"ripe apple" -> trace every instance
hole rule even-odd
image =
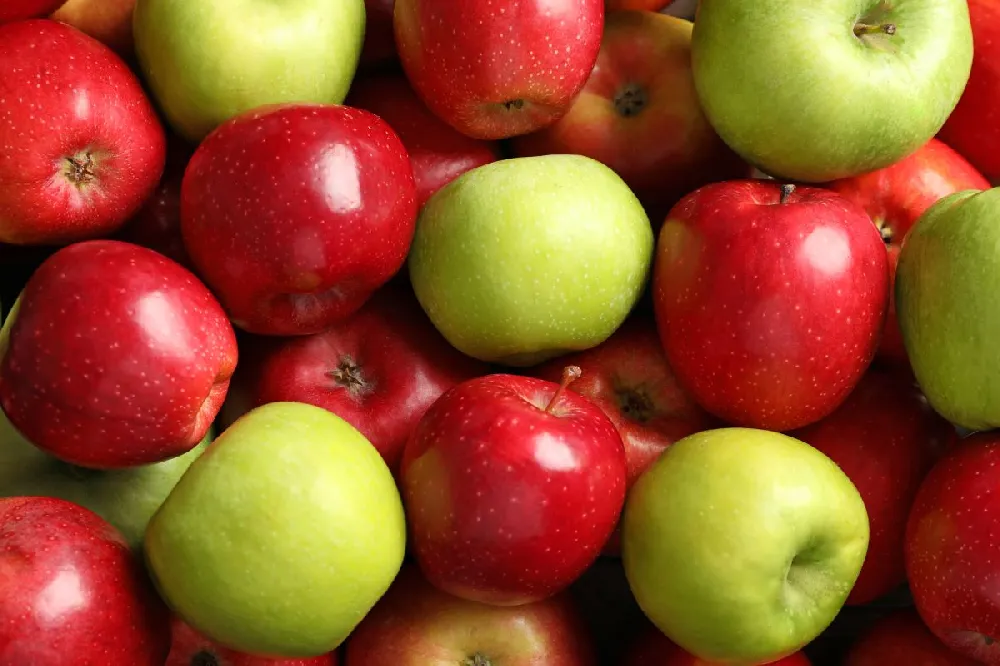
[[[0,24],[45,16],[58,8],[65,0],[5,0],[0,7]]]
[[[767,180],[741,180],[708,185],[687,196],[672,210],[660,232],[652,286],[655,312],[666,356],[679,381],[704,408],[731,424],[783,431],[811,424],[832,413],[847,397],[872,361],[884,323],[889,293],[887,253],[878,231],[862,208],[838,194],[818,188],[783,185]]]
[[[220,299],[236,326],[252,333],[284,336],[314,334],[357,311],[376,289],[388,281],[403,266],[413,236],[417,210],[413,173],[405,148],[390,126],[371,112],[344,106],[292,104],[257,109],[226,122],[199,145],[184,174],[181,197],[181,233],[193,265]]]
[[[3,593],[0,597],[0,653],[4,664],[24,666],[92,666],[98,664],[127,664],[131,666],[162,666],[168,653],[170,641],[168,615],[143,572],[141,564],[114,528],[90,510],[64,500],[46,497],[0,498],[0,569],[3,573]]]
[[[449,390],[430,407],[406,444],[399,481],[409,521],[413,555],[430,582],[443,591],[468,600],[503,606],[526,604],[548,598],[566,588],[594,562],[617,523],[625,496],[626,466],[622,440],[610,419],[588,399],[564,389],[580,374],[580,369],[569,365],[560,384],[529,377],[498,374],[469,380]]]
[[[584,154],[607,165],[620,175],[645,205],[652,221],[658,226],[672,205],[685,195],[708,182],[737,177],[746,167],[717,136],[702,112],[692,78],[690,54],[692,23],[683,19],[646,11],[621,11],[608,13],[600,53],[586,85],[563,118],[537,132],[519,137],[512,142],[514,153],[523,156],[565,153]]]
[[[132,32],[133,11],[137,0],[67,0],[49,17],[55,20],[61,21],[73,26],[108,46],[126,60],[132,60],[134,56],[134,46]]]
[[[164,666],[337,666],[338,660],[333,652],[314,657],[304,658],[273,658],[251,655],[232,650],[216,643],[205,637],[175,615],[171,621],[172,644],[170,653]]]
[[[864,208],[879,229],[889,253],[890,285],[892,290],[901,245],[906,235],[922,214],[932,205],[945,196],[967,189],[989,190],[990,182],[955,151],[937,139],[932,139],[913,154],[888,167],[858,176],[831,182],[828,187],[850,199]],[[888,313],[877,356],[908,369],[909,364],[896,317],[894,297],[891,290]]]
[[[1000,188],[984,191],[970,190],[945,197],[926,211],[908,235],[899,256],[895,291],[897,315],[903,339],[915,376],[932,407],[952,423],[972,431],[989,430],[1000,425],[1000,359],[996,354],[996,341],[1000,336],[1000,320],[995,316],[997,292],[993,285],[1000,278],[994,248],[1000,241],[1000,227],[995,223],[1000,207]]]
[[[63,461],[83,467],[113,469],[163,461],[190,451],[205,437],[225,397],[238,355],[233,328],[209,290],[184,268],[151,250],[115,240],[96,240],[71,245],[56,252],[32,275],[5,322],[0,352],[0,405],[15,428],[31,443]]]
[[[406,536],[403,509],[395,481],[377,450],[349,423],[322,408],[299,403],[270,403],[249,412],[224,431],[188,470],[149,523],[145,540],[146,560],[162,596],[178,616],[212,641],[241,652],[280,657],[315,657],[335,650],[389,587],[403,561]]]
[[[166,142],[164,131],[137,78],[110,49],[72,27],[46,18],[0,25],[0,78],[4,78],[4,93],[0,94],[0,146],[4,147],[0,163],[0,242],[13,244],[58,245],[112,234],[137,210],[156,185],[164,168]]]
[[[981,666],[982,662],[972,660],[948,648],[928,630],[916,611],[910,608],[895,611],[880,619],[863,633],[850,650],[845,661],[845,666],[886,666],[890,664],[910,664],[916,666]]]
[[[663,13],[694,21],[699,0],[674,0],[670,2],[667,2],[667,6],[661,10]],[[651,3],[655,0],[632,0],[636,2],[641,2],[645,1]],[[624,0],[623,1],[627,2],[631,0]]]
[[[397,59],[393,21],[395,0],[365,0],[365,12],[366,16],[363,47],[360,56],[360,67],[366,69],[376,68],[393,62]]]
[[[562,117],[585,84],[599,52],[604,18],[604,0],[514,0],[501,9],[489,3],[448,0],[395,0],[394,27],[397,50],[406,76],[432,112],[461,132],[479,139],[502,139],[538,130]]]
[[[248,4],[242,0],[136,0],[133,25],[136,54],[146,81],[170,124],[182,137],[196,143],[224,121],[262,106],[281,103],[313,103],[340,104],[346,96],[357,67],[363,40],[365,21],[365,0],[292,0],[274,4]],[[274,175],[273,165],[267,160],[261,170]]]
[[[964,439],[960,445],[951,449],[934,467],[924,480],[910,514],[906,534],[905,554],[907,574],[916,608],[932,632],[947,645],[958,652],[986,664],[1000,664],[1000,600],[993,591],[1000,565],[997,561],[992,536],[1000,519],[1000,495],[996,492],[1000,479],[1000,436],[995,433],[980,433]]]
[[[817,423],[789,434],[820,450],[835,462],[852,481],[865,503],[870,525],[870,541],[864,565],[847,601],[851,605],[867,604],[905,583],[903,548],[906,520],[921,482],[939,456],[957,439],[954,427],[931,410],[911,378],[897,371],[874,367],[868,371],[848,398],[834,413]]]
[[[584,350],[605,341],[621,324],[640,298],[650,270],[654,240],[649,220],[635,196],[615,173],[595,160],[577,155],[549,155],[505,160],[479,167],[462,175],[437,192],[421,210],[409,259],[409,274],[416,296],[436,327],[453,346],[468,355],[488,362],[527,367],[575,350]]]
[[[569,597],[561,595],[539,602],[513,607],[499,607],[461,599],[442,592],[427,582],[416,567],[406,566],[383,598],[360,624],[347,643],[345,665],[350,666],[536,666],[595,666],[594,652],[581,619]]]
[[[973,49],[967,0],[917,0],[910,2],[835,0],[755,0],[751,6],[744,0],[705,0],[699,6],[692,42],[694,79],[705,113],[721,137],[745,160],[776,178],[819,183],[857,175],[893,164],[919,148],[938,132],[956,105],[969,78]]]
[[[672,642],[653,626],[648,626],[639,636],[630,647],[621,666],[721,666],[720,664],[706,661],[684,650]],[[769,666],[811,666],[811,663],[804,653],[797,651],[776,661],[770,662]]]
[[[670,446],[631,489],[623,516],[622,549],[624,569],[637,602],[657,628],[681,647],[704,660],[731,663],[764,663],[789,655],[809,643],[829,625],[843,605],[861,569],[868,543],[869,527],[864,502],[847,476],[827,456],[797,439],[779,433],[743,428],[723,428],[694,434]]]
[[[471,138],[460,133],[433,114],[413,91],[405,77],[396,73],[362,78],[354,85],[346,103],[375,113],[390,125],[404,144],[411,160],[416,186],[418,206],[422,206],[440,188],[460,175],[476,167],[493,162],[501,157],[499,144]]]

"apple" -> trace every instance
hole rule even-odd
[[[133,11],[137,0],[66,0],[49,18],[69,24],[109,46],[122,57],[131,61],[134,56],[134,46],[132,32]]]
[[[346,644],[346,666],[535,666],[596,666],[594,652],[581,619],[569,597],[562,595],[534,603],[513,607],[499,607],[461,599],[442,592],[427,582],[416,567],[406,565],[383,599],[361,623]]]
[[[622,525],[622,553],[626,576],[637,602],[657,628],[679,646],[707,662],[764,664],[796,652],[817,637],[839,613],[863,565],[869,538],[869,527],[864,502],[848,477],[825,454],[795,438],[778,433],[746,428],[722,428],[694,434],[670,446],[634,485],[625,506]]]
[[[607,13],[625,10],[639,10],[651,12],[659,12],[666,9],[672,2],[672,0],[605,0],[605,8]]]
[[[163,129],[137,78],[110,49],[70,26],[45,18],[0,25],[0,60],[3,64],[4,92],[0,97],[0,146],[4,146],[4,158],[0,160],[0,242],[21,245],[57,245],[109,235],[119,228],[140,206],[156,185],[164,168],[166,140]]]
[[[666,3],[666,7],[661,10],[663,13],[694,21],[699,0],[673,0]],[[654,0],[621,0],[625,2],[629,1],[654,3]],[[662,0],[655,0],[656,4],[662,4]]]
[[[205,437],[225,397],[238,355],[233,329],[212,293],[187,270],[152,250],[115,240],[94,240],[75,244],[57,251],[34,272],[5,322],[0,352],[0,405],[15,428],[32,444],[67,463],[87,468],[114,469],[158,462],[189,452]]]
[[[707,185],[682,200],[670,213],[659,234],[652,287],[655,313],[666,356],[681,385],[707,410],[730,424],[780,431],[802,427],[828,416],[845,400],[872,361],[883,328],[889,295],[887,254],[878,231],[860,206],[833,192],[819,188],[784,185],[770,180],[742,180]]]
[[[652,625],[641,632],[628,651],[621,666],[720,666],[719,664],[705,661],[684,650],[672,642]],[[776,661],[769,662],[770,666],[811,666],[810,660],[801,651],[797,651]]]
[[[870,541],[864,565],[847,601],[851,605],[866,604],[885,595],[905,583],[903,548],[906,521],[921,482],[941,454],[958,439],[953,426],[932,411],[911,379],[898,371],[874,367],[868,371],[848,398],[834,413],[817,423],[791,433],[795,437],[811,445],[831,458],[851,480],[865,502],[870,526]]]
[[[603,342],[620,326],[641,296],[650,271],[654,240],[649,220],[637,198],[613,171],[595,160],[577,155],[553,155],[503,160],[468,171],[437,192],[421,210],[408,262],[409,276],[417,298],[436,327],[453,346],[471,357],[515,367],[531,366],[569,352],[587,349]]]
[[[65,0],[4,0],[3,4],[0,8],[0,24],[45,16],[58,8]]]
[[[476,167],[493,162],[501,157],[499,143],[479,140],[463,135],[431,113],[412,89],[405,77],[398,73],[361,78],[353,87],[346,103],[375,113],[391,126],[405,146],[413,167],[418,205],[422,206],[440,188],[460,175]]]
[[[513,151],[520,156],[566,153],[586,155],[607,165],[617,172],[643,202],[652,221],[658,226],[672,205],[688,193],[709,182],[737,177],[745,167],[714,132],[701,110],[691,75],[691,21],[647,11],[614,11],[607,15],[601,50],[586,86],[563,117],[540,131],[513,139]]]
[[[407,442],[401,466],[400,484],[409,522],[413,555],[427,579],[441,590],[464,599],[501,606],[522,605],[552,597],[570,585],[595,561],[618,521],[625,495],[626,466],[622,440],[610,419],[592,401],[564,389],[581,374],[579,367],[567,366],[560,384],[530,377],[496,374],[469,380],[449,390],[430,407]]]
[[[236,326],[250,333],[287,336],[316,333],[356,312],[377,288],[389,281],[404,264],[414,232],[417,210],[413,173],[406,150],[395,132],[380,117],[362,109],[332,105],[292,104],[260,108],[226,122],[199,145],[184,174],[181,195],[181,234],[193,266],[218,296]]]
[[[744,0],[703,0],[698,7],[692,46],[694,79],[705,113],[721,137],[745,160],[776,178],[817,183],[848,177],[886,167],[918,149],[938,132],[956,105],[969,78],[973,49],[967,0],[918,0],[901,3],[882,1],[859,3],[852,0],[756,0],[750,8]]]
[[[365,27],[365,0],[291,0],[272,5],[243,0],[136,0],[133,27],[137,59],[148,84],[170,125],[183,137],[197,144],[222,122],[262,106],[283,103],[341,104],[346,96],[358,64]]]
[[[985,191],[969,190],[947,196],[927,210],[909,233],[899,255],[895,291],[897,316],[906,350],[916,379],[933,408],[952,423],[972,431],[989,430],[1000,425],[1000,385],[997,381],[1000,363],[995,353],[995,342],[1000,334],[1000,320],[995,316],[997,291],[992,286],[1000,276],[993,247],[1000,239],[1000,229],[995,222],[1000,206],[1000,188]]]
[[[996,492],[1000,477],[1000,436],[995,433],[980,433],[964,439],[960,445],[952,448],[934,467],[923,482],[909,516],[905,547],[906,571],[916,608],[931,631],[947,645],[959,653],[986,664],[1000,664],[1000,601],[992,591],[1000,565],[996,560],[992,537],[1000,518],[1000,496]]]
[[[394,479],[377,450],[352,426],[333,413],[311,404],[271,403],[252,410],[226,429],[186,472],[149,523],[145,540],[146,561],[161,594],[176,615],[209,639],[236,651],[276,657],[316,657],[335,650],[387,590],[403,562],[406,537],[403,508]]]
[[[447,0],[395,0],[394,30],[398,54],[403,68],[414,89],[434,114],[466,135],[481,139],[502,139],[530,132],[551,124],[568,110],[575,96],[582,90],[599,53],[604,17],[604,0],[517,0],[500,8],[488,3]]]
[[[365,0],[365,8],[366,18],[363,47],[360,56],[360,67],[366,69],[377,68],[397,61],[393,19],[395,0]]]
[[[338,661],[335,652],[307,658],[273,658],[251,655],[235,651],[211,641],[176,616],[171,619],[172,644],[170,653],[164,666],[337,666]]]
[[[955,151],[937,139],[933,139],[909,156],[891,166],[855,177],[832,182],[827,186],[862,206],[876,224],[888,249],[891,274],[889,286],[893,285],[900,248],[906,235],[922,214],[932,205],[945,196],[967,189],[989,190],[990,183],[971,165]],[[889,311],[878,352],[880,358],[906,368],[909,364],[895,312],[895,300],[890,291]]]
[[[863,632],[857,641],[852,646],[844,662],[845,666],[885,666],[889,664],[912,664],[916,666],[981,666],[982,662],[972,660],[946,647],[926,627],[916,611],[911,608],[905,608],[893,612],[881,618]]]
[[[0,569],[3,573],[3,593],[0,597],[0,654],[5,664],[29,666],[92,666],[98,664],[127,664],[131,666],[162,666],[168,653],[170,638],[167,612],[149,584],[140,563],[118,532],[96,514],[68,501],[46,497],[0,498]]]

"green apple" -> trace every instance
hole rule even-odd
[[[640,477],[630,493],[623,516],[622,553],[625,572],[636,600],[653,623],[674,642],[706,661],[736,664],[762,664],[792,653],[816,638],[832,621],[845,602],[861,570],[869,542],[869,523],[864,503],[851,481],[828,457],[799,440],[773,432],[743,428],[721,428],[692,435],[674,444]]]
[[[421,210],[409,260],[409,273],[416,296],[434,325],[455,348],[479,360],[526,367],[570,351],[587,349],[601,343],[618,328],[640,297],[650,269],[654,240],[651,224],[635,195],[613,171],[597,161],[578,155],[550,155],[503,160],[470,170],[437,192]]]
[[[337,648],[389,587],[403,563],[406,530],[401,500],[391,472],[374,446],[350,424],[325,409],[301,403],[277,402],[258,407],[236,421],[193,463],[150,522],[144,545],[151,575],[166,602],[182,619],[210,638],[245,653],[308,658]]]
[[[918,383],[931,406],[952,423],[972,431],[991,430],[1000,426],[1000,355],[997,351],[1000,338],[1000,256],[996,253],[1000,242],[1000,187],[982,192],[973,190],[953,194],[940,200],[923,214],[908,234],[900,252],[896,276],[896,311],[905,347]]]
[[[938,132],[957,104],[969,77],[972,59],[972,37],[967,0],[701,0],[693,33],[692,58],[696,88],[707,117],[723,139],[750,164],[776,178],[812,182],[822,182],[852,176],[890,165],[918,149]]]
[[[345,98],[358,65],[365,29],[365,0],[283,0],[279,3],[256,0],[137,0],[133,21],[135,46],[138,62],[150,89],[170,125],[177,133],[196,144],[220,123],[243,112],[262,105],[287,102],[341,103]]]

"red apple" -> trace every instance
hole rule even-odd
[[[877,229],[860,206],[829,190],[780,184],[767,180],[742,180],[708,185],[687,196],[671,212],[659,234],[652,285],[655,314],[667,358],[680,383],[705,409],[733,425],[781,431],[802,427],[828,416],[846,399],[868,367],[876,350],[887,310],[889,270],[886,251]]]
[[[3,592],[0,596],[0,662],[7,666],[89,666],[119,664],[134,666],[162,666],[168,653],[170,640],[168,614],[145,574],[141,564],[118,531],[93,512],[71,502],[47,497],[0,498],[0,568]]]
[[[70,26],[46,18],[0,25],[0,61],[11,78],[4,85],[7,94],[0,94],[0,143],[5,155],[0,161],[0,242],[16,244],[60,244],[105,236],[117,230],[141,205],[155,187],[164,168],[166,140],[163,129],[137,78],[123,61],[101,43]]]
[[[679,647],[671,641],[651,624],[639,636],[631,646],[621,666],[723,666],[715,662],[707,661],[699,658]],[[811,666],[809,659],[801,652],[797,652],[772,662],[769,662],[770,666]]]
[[[202,440],[222,404],[238,358],[234,330],[214,296],[189,271],[152,250],[112,239],[76,243],[53,254],[32,274],[19,299],[0,362],[0,405],[15,427],[33,444],[62,460],[87,468],[119,468],[162,461],[189,451]]]
[[[567,587],[595,561],[617,522],[625,497],[626,467],[622,440],[610,419],[593,402],[564,388],[581,372],[570,365],[560,385],[535,378],[498,374],[470,380],[449,390],[431,406],[414,431],[404,450],[400,479],[415,558],[431,583],[446,592],[470,600],[504,606],[528,603],[548,598]]]
[[[239,652],[220,645],[205,637],[177,617],[171,619],[172,646],[164,666],[337,666],[336,654],[332,653],[310,658],[271,658],[251,655]]]
[[[860,636],[858,640],[852,647],[845,661],[845,666],[893,666],[897,664],[909,666],[980,666],[981,662],[969,659],[949,649],[930,632],[913,609],[908,608],[898,610],[880,619]]]
[[[367,69],[374,68],[393,62],[397,59],[393,23],[393,13],[395,0],[365,0],[366,22],[363,47],[360,59],[360,67]]]
[[[181,198],[181,231],[191,262],[216,294],[237,326],[251,333],[274,335],[303,335],[316,333],[356,312],[377,288],[383,285],[403,266],[414,233],[417,209],[413,172],[404,145],[387,123],[368,111],[337,105],[285,104],[248,111],[222,124],[199,145],[184,174]]]
[[[832,414],[819,422],[790,434],[820,450],[834,461],[854,483],[866,505],[870,526],[870,541],[863,567],[846,603],[855,605],[867,604],[905,583],[903,548],[906,521],[921,482],[938,458],[957,438],[954,428],[930,408],[912,379],[900,372],[872,366],[844,403]]]
[[[54,11],[66,0],[4,0],[0,7],[0,24],[45,16]]]
[[[535,131],[552,123],[565,113],[586,82],[599,52],[604,15],[604,0],[510,0],[501,6],[486,2],[457,2],[453,0],[396,0],[394,15],[396,44],[402,66],[416,91],[432,112],[464,134],[481,139],[500,139]]]
[[[644,203],[654,224],[659,225],[672,205],[689,192],[709,182],[738,177],[746,167],[715,133],[702,111],[694,85],[691,67],[691,37],[693,24],[683,19],[647,11],[620,11],[607,14],[601,50],[588,82],[565,116],[540,131],[514,139],[513,151],[520,156],[566,153],[581,154],[600,161],[616,171]]]
[[[1000,560],[997,556],[995,536],[1000,532],[1000,434],[988,431],[965,438],[938,462],[924,480],[909,516],[905,546],[906,571],[915,605],[925,623],[938,638],[957,652],[986,664],[1000,665],[1000,596],[995,591],[1000,575]]]
[[[107,45],[125,59],[130,60],[134,57],[132,27],[132,18],[136,0],[67,0],[49,17],[71,25]]]
[[[243,353],[224,412],[227,423],[252,408],[271,402],[293,401],[317,405],[341,416],[368,437],[395,473],[408,437],[430,405],[449,389],[465,380],[487,374],[488,366],[461,354],[447,343],[423,312],[413,294],[394,284],[383,288],[359,311],[346,320],[316,335],[287,338],[249,338],[241,348]]]
[[[863,207],[878,227],[888,249],[891,272],[889,311],[878,354],[886,360],[908,368],[909,364],[896,317],[894,297],[892,293],[896,264],[903,239],[920,216],[933,204],[945,196],[967,189],[990,189],[990,182],[955,151],[937,139],[932,139],[918,151],[889,167],[855,177],[829,183],[829,187]]]
[[[352,87],[347,104],[370,111],[385,120],[400,137],[410,157],[416,185],[418,205],[422,206],[432,194],[461,174],[500,158],[500,149],[498,143],[478,140],[461,134],[429,111],[402,75],[392,74],[359,79]]]
[[[596,659],[584,625],[569,597],[561,595],[542,601],[515,607],[499,607],[461,599],[442,592],[428,583],[414,566],[405,566],[386,594],[353,632],[346,645],[346,666],[541,666],[595,666]]]

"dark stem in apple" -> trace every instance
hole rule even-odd
[[[785,204],[794,192],[795,192],[796,186],[793,184],[785,183],[780,186],[780,193],[779,204]]]
[[[486,656],[478,652],[477,652],[463,660],[460,666],[492,666],[492,661]]]
[[[640,113],[646,106],[648,102],[648,97],[645,89],[635,83],[630,83],[621,88],[615,96],[613,102],[616,112],[623,117],[633,117]]]
[[[890,35],[894,35],[897,29],[896,25],[888,22],[884,23],[875,23],[857,22],[854,27],[854,33],[857,38],[866,35],[881,34]]]
[[[219,662],[216,656],[212,653],[206,650],[202,650],[193,655],[190,660],[190,666],[219,666]]]
[[[95,168],[96,164],[91,153],[87,152],[83,152],[73,156],[65,158],[67,165],[65,171],[67,178],[75,185],[79,187],[86,185],[93,181],[96,177]]]
[[[513,99],[501,103],[501,105],[505,110],[510,111],[518,111],[524,108],[525,103],[523,99]]]
[[[363,374],[360,367],[350,355],[343,355],[339,360],[337,367],[327,373],[327,376],[334,380],[338,386],[343,388],[349,392],[353,397],[359,397],[370,391],[370,386]]]
[[[615,393],[621,412],[628,418],[633,421],[640,423],[646,423],[652,416],[654,409],[653,403],[646,392],[638,388],[617,388]]]
[[[577,366],[566,366],[563,371],[560,383],[544,410],[547,413],[551,413],[557,402],[569,385],[576,380],[582,375],[582,370]]]

